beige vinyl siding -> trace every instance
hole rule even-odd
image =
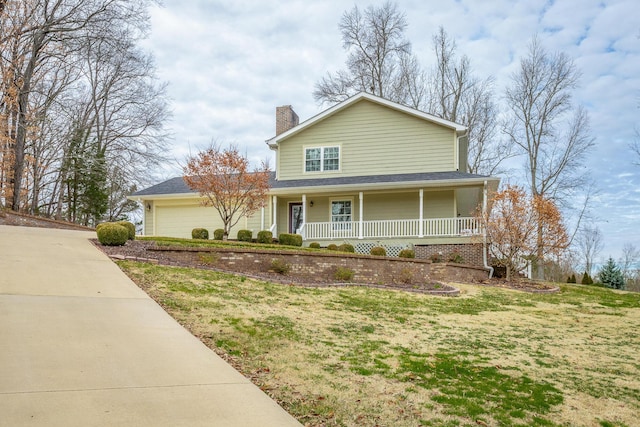
[[[422,172],[448,171],[456,169],[455,160],[456,134],[453,130],[371,102],[363,100],[281,142],[278,151],[278,162],[279,180],[321,177],[354,176]],[[322,172],[304,173],[304,148],[335,146],[340,146],[340,171]]]
[[[464,217],[471,217],[475,215],[482,201],[482,186],[477,188],[461,188],[456,190],[457,212]]]
[[[194,228],[206,228],[209,232],[210,238],[213,238],[214,229],[223,228],[223,224],[217,211],[212,207],[203,207],[194,199],[186,199],[177,201],[155,201],[155,235],[160,236],[186,238],[191,238],[191,233]],[[260,210],[250,218],[241,218],[237,225],[230,230],[229,238],[234,239],[237,237],[237,231],[241,229],[247,229],[252,230],[255,237],[260,229]]]
[[[453,218],[457,216],[454,190],[444,190],[440,191],[424,191],[424,218]]]
[[[153,201],[149,201],[143,201],[144,217],[144,226],[143,235],[148,236],[153,235],[154,225],[154,214],[153,209],[154,209],[153,205],[154,205]],[[152,210],[147,210],[146,205],[150,204]]]
[[[364,205],[363,220],[367,221],[378,220],[418,219],[419,219],[419,191],[413,192],[374,194],[364,194]]]

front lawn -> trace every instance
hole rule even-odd
[[[462,290],[462,297],[450,298],[358,287],[313,289],[275,284],[212,271],[161,266],[121,261],[121,268],[180,322],[282,404],[284,408],[307,426],[475,426],[479,425],[538,426],[635,426],[640,408],[640,295],[590,287],[563,285],[561,293],[537,295],[504,289],[455,284]]]

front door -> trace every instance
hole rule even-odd
[[[302,203],[289,203],[289,234],[296,234],[297,230],[302,226],[303,214],[303,208]]]

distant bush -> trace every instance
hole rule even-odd
[[[594,283],[593,280],[590,275],[586,272],[585,271],[581,280],[581,284],[586,285],[591,285]]]
[[[128,221],[119,221],[115,223],[124,227],[128,230],[128,238],[129,240],[133,240],[135,239],[136,229],[134,224]]]
[[[354,271],[348,268],[342,267],[337,267],[335,272],[334,275],[335,280],[337,280],[343,282],[347,282],[352,280],[354,275]]]
[[[209,238],[209,234],[207,229],[201,228],[194,228],[191,233],[192,239],[197,239],[208,240]]]
[[[293,234],[283,233],[279,235],[279,242],[281,245],[296,246],[302,246],[302,236],[297,234]]]
[[[413,250],[409,249],[404,249],[400,251],[398,256],[402,258],[415,258],[415,253]]]
[[[332,251],[336,251],[338,250],[338,246],[335,244],[329,244],[327,247],[327,249]]]
[[[322,248],[321,247],[320,243],[316,242],[313,242],[309,244],[309,248],[318,249]]]
[[[224,230],[222,229],[216,229],[213,234],[214,238],[214,240],[223,240],[224,234]]]
[[[378,256],[386,256],[386,251],[383,247],[377,246],[372,248],[371,247],[370,253],[371,255]]]
[[[282,259],[278,258],[275,258],[271,260],[270,267],[271,270],[277,273],[284,275],[288,274],[290,270],[290,265],[287,263]]]
[[[129,233],[128,229],[124,226],[116,223],[103,223],[97,230],[97,236],[99,241],[102,245],[109,246],[120,246],[125,245],[128,239]]]
[[[257,237],[257,243],[269,244],[273,243],[273,233],[267,230],[263,230],[258,232]]]
[[[576,278],[575,274],[572,274],[572,275],[568,277],[567,282],[568,283],[576,283]]]
[[[252,240],[252,231],[248,230],[239,230],[237,234],[237,239],[238,241],[247,242],[251,242]]]
[[[342,252],[355,253],[355,249],[353,245],[346,243],[345,243],[338,246],[338,250]]]

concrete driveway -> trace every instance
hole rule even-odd
[[[265,394],[184,329],[133,283],[104,255],[86,240],[96,235],[89,232],[5,226],[0,226],[0,426],[299,426],[301,425]]]

